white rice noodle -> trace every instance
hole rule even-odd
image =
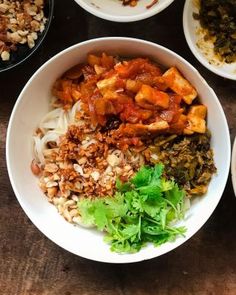
[[[57,108],[47,113],[40,122],[39,127],[45,135],[41,139],[40,136],[33,136],[34,144],[34,151],[35,157],[39,163],[44,164],[45,162],[44,151],[46,151],[48,142],[53,141],[59,144],[59,137],[67,132],[69,125],[74,124],[83,125],[85,121],[81,120],[76,123],[76,112],[81,109],[80,103],[82,102],[78,101],[74,105],[70,111],[67,111],[62,108]],[[97,142],[94,140],[88,142],[87,145],[88,146],[93,143]]]
[[[44,152],[44,151],[46,148],[47,143],[51,141],[55,142],[58,144],[60,134],[57,133],[53,131],[48,131],[41,139],[39,136],[35,136],[33,137],[34,141],[34,151],[35,157],[39,163],[43,164],[45,163]]]
[[[93,144],[96,144],[98,142],[94,139],[92,139],[86,142],[87,143],[82,144],[82,148],[87,149],[87,147],[88,147]]]
[[[112,153],[113,154],[120,158],[124,157],[123,152],[121,150],[115,149],[117,150],[113,150]]]
[[[47,113],[42,119],[39,125],[39,127],[44,133],[48,130],[46,129],[55,129],[57,125],[58,120],[61,115],[64,111],[62,108],[56,108],[56,109]]]
[[[112,172],[112,167],[110,165],[108,166],[107,167],[103,174],[106,175],[107,175]]]
[[[68,112],[64,111],[60,114],[60,115],[58,119],[57,124],[55,130],[57,133],[64,134],[66,133],[69,125],[69,116]]]
[[[123,162],[125,158],[125,157],[124,153],[120,150],[116,149],[117,150],[113,150],[112,153],[113,154],[119,158],[119,163]]]
[[[142,165],[144,161],[143,156],[140,154],[136,154],[132,156],[131,159],[132,163],[134,164],[138,164]]]
[[[75,103],[72,108],[69,112],[69,118],[70,124],[75,124],[76,122],[76,113],[81,110],[81,102],[79,101]]]
[[[42,163],[40,164],[44,163],[43,149],[42,148],[41,144],[41,140],[39,136],[33,136],[34,145],[33,147],[34,153],[35,159],[36,157],[37,162]]]

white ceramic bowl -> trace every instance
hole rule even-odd
[[[236,139],[235,137],[232,151],[231,167],[231,170],[232,182],[235,195],[236,197]]]
[[[171,51],[161,46],[142,40],[118,37],[112,38],[103,38],[91,40],[75,45],[63,51],[52,58],[41,67],[30,79],[22,91],[15,105],[10,119],[7,137],[7,165],[10,178],[16,196],[24,211],[35,225],[50,239],[65,249],[80,256],[94,260],[113,263],[124,263],[141,261],[159,256],[172,250],[182,244],[198,231],[211,215],[220,200],[227,180],[230,163],[230,140],[227,122],[222,108],[214,92],[196,70],[183,58]],[[127,56],[147,56],[161,64],[167,67],[175,65],[196,88],[202,101],[208,108],[208,126],[212,133],[212,146],[214,150],[216,164],[218,171],[211,181],[208,192],[205,196],[194,199],[185,219],[180,225],[185,225],[188,229],[185,237],[180,237],[174,242],[170,242],[158,247],[149,245],[137,253],[120,255],[110,251],[108,245],[104,243],[102,234],[92,230],[74,226],[65,221],[58,213],[55,207],[49,203],[37,185],[37,179],[30,170],[30,164],[33,156],[32,151],[32,135],[40,120],[49,109],[50,91],[53,83],[61,74],[74,65],[85,60],[88,52],[96,52],[102,50],[111,54]]]
[[[150,4],[153,0],[139,0],[137,5],[134,7],[127,6],[123,6],[121,1],[119,0],[75,0],[80,6],[90,13],[98,17],[108,20],[116,22],[131,22],[140,20],[148,18],[160,12],[170,5],[174,0],[159,0],[157,4],[153,5],[151,8],[147,9],[146,6]]]
[[[232,80],[236,80],[236,62],[228,64],[224,62],[219,62],[217,58],[214,56],[213,49],[213,44],[209,41],[210,42],[203,41],[203,36],[200,32],[200,26],[199,22],[193,18],[193,13],[198,13],[197,0],[186,0],[185,2],[183,16],[183,25],[185,37],[189,47],[193,54],[198,60],[201,64],[214,73],[222,77],[227,78]],[[200,47],[196,44],[200,42]]]

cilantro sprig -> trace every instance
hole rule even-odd
[[[174,181],[165,179],[163,176],[164,165],[158,164],[153,167],[143,166],[129,182],[122,183],[118,178],[116,185],[117,191],[114,196],[110,196],[103,198],[88,199],[83,198],[78,201],[78,209],[84,224],[94,226],[99,230],[105,232],[105,241],[111,245],[111,250],[120,253],[133,253],[138,251],[149,242],[157,246],[169,241],[173,241],[178,235],[182,235],[186,232],[186,227],[176,227],[172,224],[184,217],[184,201],[185,193]]]

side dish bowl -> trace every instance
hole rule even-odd
[[[148,18],[160,12],[169,6],[174,0],[160,0],[148,9],[147,6],[151,4],[153,0],[139,0],[136,6],[132,7],[128,5],[124,6],[120,0],[102,0],[104,1],[96,0],[75,0],[80,6],[90,13],[98,17],[108,20],[116,22],[131,22],[140,20]]]
[[[22,63],[27,60],[30,56],[34,54],[34,53],[39,47],[42,43],[49,29],[53,16],[54,4],[54,0],[45,0],[45,3],[43,11],[45,16],[47,20],[46,21],[44,30],[40,33],[38,33],[38,37],[35,41],[35,46],[31,48],[26,44],[21,44],[17,45],[17,50],[10,53],[10,59],[6,61],[2,61],[0,58],[0,72],[3,72],[12,68]]]
[[[73,46],[56,55],[43,65],[30,79],[22,91],[14,107],[9,124],[6,147],[7,166],[12,186],[16,196],[24,211],[39,230],[44,233],[47,237],[63,248],[77,255],[93,260],[112,263],[126,263],[140,261],[157,257],[174,249],[185,242],[199,230],[212,214],[220,199],[227,181],[230,164],[230,140],[227,122],[221,105],[214,92],[194,67],[177,54],[159,45],[149,42],[137,39],[118,37],[110,37],[90,40]],[[52,86],[55,80],[59,77],[68,69],[77,64],[86,60],[87,54],[93,52],[106,52],[113,55],[136,57],[146,56],[165,67],[176,66],[197,90],[202,103],[208,107],[208,127],[212,134],[211,144],[214,151],[214,158],[217,171],[210,183],[208,191],[204,196],[194,198],[191,203],[191,207],[187,212],[184,221],[177,224],[187,226],[187,231],[185,237],[179,237],[173,242],[166,243],[158,247],[148,245],[138,253],[121,255],[110,251],[109,246],[103,240],[103,234],[95,231],[70,224],[61,217],[54,206],[50,204],[38,186],[38,179],[32,173],[30,167],[33,155],[32,148],[32,135],[43,115],[48,112]]]
[[[199,21],[193,18],[193,13],[198,13],[199,10],[198,5],[198,1],[192,0],[186,0],[185,2],[183,16],[183,26],[185,37],[189,47],[193,54],[198,60],[201,64],[214,73],[222,77],[233,80],[236,80],[236,62],[230,63],[231,64],[224,62],[220,62],[214,53],[213,49],[213,45],[211,41],[206,41],[202,32]]]
[[[235,137],[232,151],[231,167],[232,182],[235,195],[236,197],[236,139]]]

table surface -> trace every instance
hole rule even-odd
[[[72,0],[56,0],[53,20],[47,36],[42,45],[30,59],[13,69],[0,75],[0,186],[1,190],[0,223],[0,295],[52,295],[133,294],[157,294],[166,295],[203,294],[236,295],[236,199],[234,195],[230,176],[221,200],[215,211],[201,230],[182,246],[167,254],[158,258],[143,262],[125,265],[116,265],[94,262],[76,256],[62,249],[44,236],[30,221],[21,208],[15,197],[8,177],[5,158],[5,145],[6,131],[10,115],[15,102],[23,86],[40,65],[58,52],[71,45],[94,37],[113,36],[125,36],[145,39],[165,46],[173,50],[188,60],[192,65],[196,67],[209,84],[215,91],[225,111],[229,125],[232,142],[236,134],[236,82],[226,80],[213,74],[203,67],[192,54],[187,45],[183,34],[182,23],[183,0],[177,0],[163,12],[151,18],[139,22],[124,24],[111,22],[96,18],[83,10]]]

